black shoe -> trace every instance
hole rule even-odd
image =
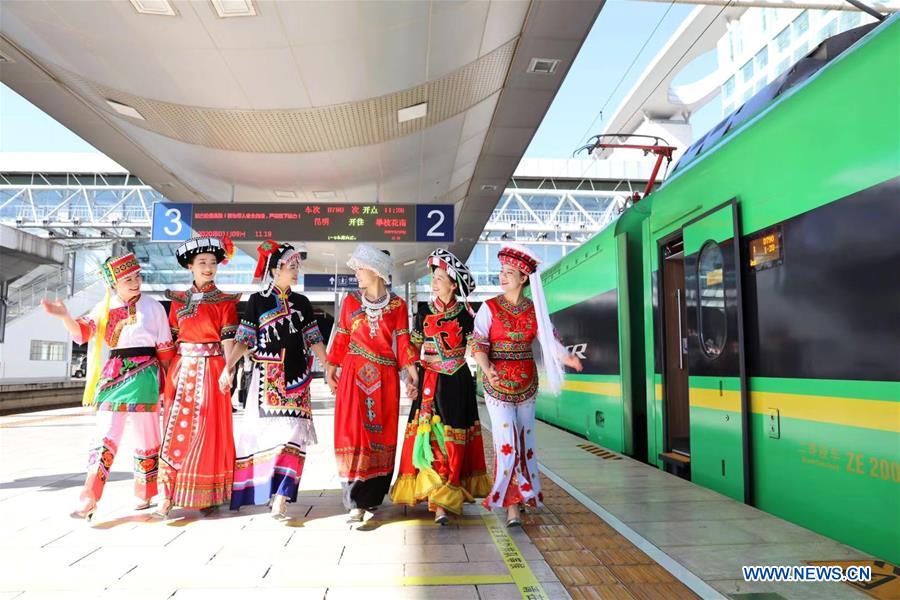
[[[444,515],[440,515],[435,517],[434,522],[440,526],[444,526],[448,525],[450,521],[449,517],[445,514]]]
[[[507,528],[516,527],[516,526],[521,527],[522,525],[520,518],[511,518],[507,520],[506,525]]]

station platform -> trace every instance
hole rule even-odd
[[[289,506],[290,520],[279,522],[269,517],[266,507],[198,512],[174,509],[166,522],[133,510],[130,438],[127,432],[98,511],[91,523],[68,518],[77,500],[94,420],[90,411],[82,407],[0,416],[0,600],[50,598],[126,598],[130,600],[291,598],[340,599],[444,598],[449,599],[613,599],[726,598],[754,600],[890,597],[897,579],[868,591],[845,583],[744,583],[740,570],[743,565],[866,564],[872,557],[646,465],[595,446],[551,426],[539,423],[538,438],[546,507],[527,516],[523,528],[505,529],[501,516],[471,504],[449,527],[435,526],[425,508],[385,505],[354,526],[346,522],[332,450],[333,400],[320,380],[315,380],[313,405],[319,444],[309,449],[298,502]],[[482,408],[486,450],[491,453],[487,412]],[[408,412],[409,400],[403,399],[400,413]]]

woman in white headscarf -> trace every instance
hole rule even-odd
[[[343,501],[353,522],[362,521],[365,510],[379,506],[388,492],[394,471],[399,413],[399,370],[406,370],[409,376],[407,393],[414,398],[418,379],[415,348],[410,342],[409,322],[406,302],[387,289],[393,262],[387,254],[366,244],[359,244],[347,264],[355,271],[360,290],[349,294],[342,303],[340,315],[327,357],[326,381],[333,391],[336,387],[335,430],[335,453],[339,475],[342,479]]]
[[[554,394],[560,393],[564,365],[581,372],[581,361],[566,351],[550,321],[538,268],[539,260],[528,248],[514,244],[508,244],[501,248],[498,257],[501,264],[500,283],[504,293],[483,303],[476,315],[472,340],[473,354],[484,375],[485,400],[491,420],[492,434],[496,458],[493,488],[482,504],[487,508],[504,507],[507,511],[507,526],[521,525],[519,505],[525,504],[536,507],[542,503],[535,440],[535,401],[538,390],[538,376],[532,350],[533,341],[537,341],[541,351],[548,389]],[[525,287],[531,288],[531,299],[524,296]]]

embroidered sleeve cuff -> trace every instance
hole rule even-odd
[[[403,369],[408,366],[417,364],[417,355],[411,347],[407,346],[406,351],[401,353],[398,362],[398,368]]]
[[[423,332],[416,330],[412,330],[410,333],[410,341],[414,344],[421,346],[424,342],[424,336]]]
[[[73,337],[73,341],[79,344],[84,344],[92,337],[95,331],[95,325],[92,320],[84,317],[76,319],[76,323],[79,325],[80,333],[79,335]]]
[[[221,340],[231,340],[235,338],[238,328],[236,324],[228,325],[221,328],[220,332],[220,336]]]
[[[175,353],[175,343],[171,341],[167,341],[156,345],[157,358],[162,361],[170,360],[174,357]]]
[[[490,350],[490,343],[488,339],[477,334],[473,334],[468,341],[469,350],[474,354],[479,352],[488,354]]]
[[[303,331],[304,340],[308,347],[318,343],[324,343],[324,339],[321,333],[317,323],[312,323],[304,328]]]
[[[234,336],[235,342],[242,344],[250,348],[255,348],[257,344],[257,331],[255,327],[242,321],[238,327]]]
[[[336,332],[331,342],[331,348],[326,357],[327,361],[333,365],[338,366],[342,364],[343,360],[347,353],[349,341],[349,331],[340,327],[336,327]]]

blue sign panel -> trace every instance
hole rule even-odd
[[[453,205],[416,205],[416,242],[453,242],[454,216]]]
[[[153,206],[151,241],[167,242],[182,241],[188,240],[192,234],[192,204],[160,202],[156,202]]]
[[[340,274],[304,274],[303,283],[304,281],[304,290],[311,290],[315,289],[326,290],[334,290],[336,287],[338,290],[357,289],[358,285],[358,281],[354,275]]]

